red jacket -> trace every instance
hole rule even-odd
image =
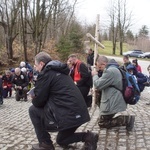
[[[82,61],[78,60],[75,65],[74,71],[74,75],[73,78],[74,82],[78,82],[81,78],[81,73],[80,75],[79,69],[81,62]]]

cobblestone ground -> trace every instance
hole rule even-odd
[[[91,117],[91,121],[81,126],[77,131],[85,131],[90,130],[99,133],[98,150],[150,150],[150,105],[145,104],[150,101],[150,88],[148,88],[141,94],[141,99],[137,104],[133,106],[129,106],[126,112],[123,112],[123,114],[133,114],[136,116],[134,129],[131,133],[126,131],[125,127],[120,127],[109,129],[110,130],[104,129],[100,129],[97,124],[99,113],[98,107],[89,110]],[[16,102],[13,96],[12,98],[8,98],[4,99],[4,104],[0,106],[0,150],[31,150],[31,145],[37,143],[37,141],[34,130],[29,117],[28,113],[28,109],[31,105],[31,99],[26,102],[22,101]],[[74,148],[70,148],[70,150],[81,150],[83,147],[83,143],[76,144],[72,144]],[[56,150],[62,150],[62,148],[57,145],[55,141],[56,133],[51,134]]]

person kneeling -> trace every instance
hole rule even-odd
[[[81,125],[89,121],[90,119],[86,104],[82,95],[78,88],[68,74],[69,74],[69,69],[66,64],[61,63],[60,61],[56,61],[52,60],[49,54],[44,52],[39,52],[35,57],[35,69],[39,72],[33,93],[35,93],[31,95],[33,105],[29,109],[29,114],[37,136],[39,143],[32,145],[32,150],[47,150],[45,149],[54,150],[53,140],[52,142],[49,132],[58,132],[56,140],[59,145],[66,148],[70,144],[76,142],[85,142],[85,150],[97,150],[98,134],[90,132],[91,131],[85,132],[75,132]]]

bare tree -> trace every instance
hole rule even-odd
[[[112,53],[115,54],[116,52],[116,43],[117,41],[118,27],[117,12],[117,6],[116,8],[117,4],[117,3],[114,2],[116,1],[111,0],[110,5],[108,9],[108,13],[110,20],[110,27],[109,31],[110,29],[110,34],[113,47],[113,49]]]
[[[35,44],[35,54],[39,52],[41,49],[41,47],[44,47],[44,44],[47,39],[48,38],[55,39],[53,40],[57,41],[57,37],[60,37],[61,28],[65,26],[63,25],[66,24],[66,28],[68,28],[69,20],[72,17],[68,18],[68,11],[69,11],[73,12],[71,14],[75,13],[74,12],[73,9],[75,4],[77,0],[73,0],[75,1],[73,5],[70,5],[69,0],[31,0],[33,1],[29,2],[33,4],[29,6],[30,17],[29,15],[28,24],[30,28],[30,33],[32,34],[33,40]],[[66,31],[66,29],[65,29],[61,31]]]
[[[19,11],[20,5],[20,0],[16,1],[18,0],[1,0],[0,7],[0,25],[3,27],[5,35],[5,41],[6,45],[7,53],[9,59],[13,59],[13,49],[12,45],[14,40],[18,34],[18,31],[16,29],[16,22]]]
[[[120,55],[122,55],[123,51],[123,44],[125,36],[125,34],[131,25],[132,12],[128,13],[127,10],[127,5],[126,0],[118,0],[118,25],[119,35],[120,51]]]
[[[117,53],[116,52],[116,44],[117,40],[119,40],[120,48],[120,55],[122,55],[123,49],[123,44],[125,37],[125,35],[127,31],[131,25],[131,22],[132,12],[128,13],[127,10],[127,5],[126,0],[120,0],[114,1],[116,0],[111,0],[110,7],[108,12],[110,19],[110,28],[112,40],[113,46],[113,54]]]
[[[25,0],[21,0],[21,8],[20,12],[21,18],[21,22],[22,36],[23,45],[24,51],[24,57],[25,61],[28,61],[27,54],[27,21],[25,20],[27,20],[28,2],[29,4],[28,0],[23,1]]]
[[[28,47],[33,45],[34,43],[34,54],[36,54],[41,51],[41,50],[44,46],[45,42],[47,42],[51,39],[55,40],[53,41],[58,41],[60,37],[68,32],[69,32],[71,24],[73,23],[74,17],[74,11],[77,0],[72,0],[70,4],[70,0],[16,0],[1,0],[0,7],[0,26],[4,29],[7,53],[9,59],[13,59],[13,43],[15,39],[19,41],[20,41],[19,45],[23,46],[24,58],[25,61],[28,61]],[[19,40],[16,38],[19,33]]]
[[[111,27],[110,28],[112,32],[112,36],[113,50],[113,54],[115,54],[116,50],[117,34],[118,29],[117,25],[116,20],[116,10],[115,5],[113,9],[112,7],[112,12],[110,13],[111,19]]]

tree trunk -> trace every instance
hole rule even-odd
[[[113,53],[115,56],[116,50],[116,42],[113,42]]]
[[[23,4],[22,2],[21,9],[21,17],[22,31],[22,37],[23,43],[24,53],[24,57],[25,61],[28,61],[27,54],[27,37],[25,36],[27,36],[26,32],[27,34],[27,21],[26,23],[27,15],[27,3],[24,3],[24,12],[23,9]],[[24,18],[23,16],[24,13]]]
[[[7,51],[8,59],[13,59],[13,50],[12,46],[13,40],[10,36],[7,36],[6,39],[6,47]]]
[[[122,55],[123,51],[123,40],[121,38],[120,43],[120,55]]]

